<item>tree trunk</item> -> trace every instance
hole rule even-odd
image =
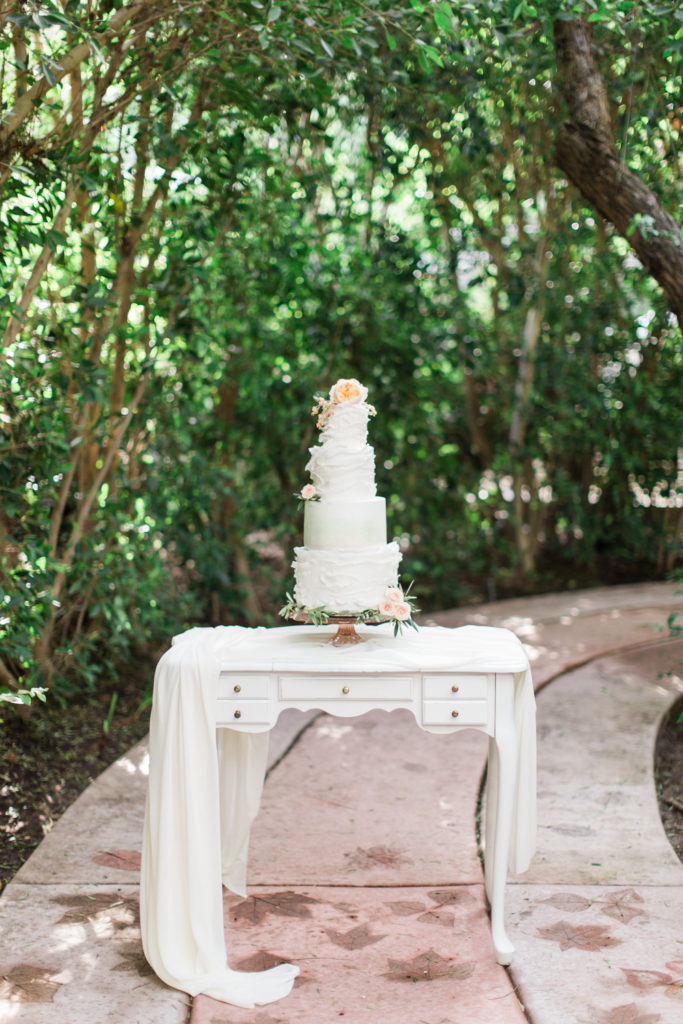
[[[151,374],[150,370],[140,376],[137,387],[129,403],[128,411],[109,440],[106,451],[103,447],[102,464],[98,474],[84,498],[67,544],[60,557],[61,564],[52,584],[50,592],[52,611],[35,643],[33,652],[44,678],[49,682],[53,673],[52,651],[53,639],[60,599],[76,554],[77,547],[86,532],[92,506],[98,495],[103,482],[107,479],[113,462],[120,449],[127,429],[142,399]]]
[[[556,141],[556,161],[560,168],[604,218],[612,223],[620,234],[628,240],[645,269],[662,287],[671,310],[683,326],[683,236],[679,225],[640,178],[624,166],[614,142],[608,99],[603,80],[594,62],[587,24],[582,19],[574,20],[557,20],[554,25],[555,45],[558,69],[562,80],[562,91],[569,110],[570,120],[562,123]]]

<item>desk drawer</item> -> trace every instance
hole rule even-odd
[[[270,723],[270,702],[266,700],[217,700],[217,721],[222,723],[261,724],[265,725]]]
[[[271,678],[268,674],[252,673],[229,673],[223,672],[219,677],[217,693],[218,700],[233,700],[237,697],[250,700],[259,699],[266,700],[269,695],[269,683]]]
[[[423,711],[422,720],[424,725],[456,725],[487,726],[489,717],[487,700],[452,701],[426,700],[423,703]]]
[[[488,691],[488,676],[484,674],[446,674],[423,674],[423,696],[425,700],[453,699],[456,694],[458,699],[486,699]]]
[[[405,676],[358,677],[342,676],[281,676],[279,682],[281,700],[313,701],[320,700],[374,700],[392,702],[408,702],[412,696],[413,678]]]

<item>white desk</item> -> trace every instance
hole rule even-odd
[[[143,940],[149,961],[162,979],[186,991],[215,991],[215,977],[225,959],[220,921],[213,909],[220,891],[222,833],[222,880],[237,892],[242,884],[230,882],[233,863],[239,862],[246,873],[246,839],[257,807],[265,760],[258,734],[268,733],[284,708],[317,709],[338,717],[356,716],[373,709],[408,709],[424,731],[449,734],[464,728],[475,728],[490,737],[486,827],[485,884],[491,910],[492,937],[498,963],[509,964],[514,950],[504,928],[504,898],[508,865],[517,873],[527,868],[535,843],[535,724],[533,691],[527,658],[519,640],[507,630],[472,626],[452,630],[432,626],[394,638],[390,626],[360,627],[368,642],[344,648],[330,645],[334,627],[293,626],[274,629],[242,629],[235,627],[188,631],[162,660],[157,671],[150,737],[150,787],[143,848],[142,913]],[[213,966],[202,974],[196,966],[196,949],[202,949],[204,924],[188,945],[187,932],[200,904],[214,934],[205,961]],[[184,892],[186,906],[170,909],[165,894],[170,890]],[[237,836],[232,864],[225,853],[226,837]],[[217,728],[231,741],[219,743],[218,755],[210,738]],[[214,822],[220,802],[220,832]],[[252,787],[247,798],[239,786]],[[197,868],[198,856],[209,859]],[[229,993],[216,998],[233,1001]]]
[[[281,629],[264,636],[259,654],[243,659],[234,658],[219,674],[216,726],[251,733],[272,729],[281,711],[289,707],[301,710],[317,709],[337,717],[353,717],[375,709],[390,711],[401,707],[410,711],[423,731],[450,734],[465,728],[473,728],[489,735],[488,786],[485,865],[486,892],[491,908],[492,937],[498,963],[510,964],[513,948],[504,929],[504,895],[517,789],[518,741],[515,720],[515,661],[508,672],[405,669],[400,651],[392,668],[391,649],[383,648],[382,661],[389,659],[389,668],[372,669],[372,651],[333,648],[329,645],[312,647],[308,641],[322,631],[301,628],[292,636],[289,651],[281,648]],[[269,641],[277,633],[277,649],[269,650]],[[372,644],[372,628],[364,630]],[[457,632],[451,631],[452,640],[457,641]],[[401,639],[410,644],[410,635]]]

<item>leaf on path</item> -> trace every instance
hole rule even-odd
[[[474,898],[470,892],[467,886],[462,886],[456,889],[434,890],[428,893],[429,898],[441,906],[472,902]]]
[[[0,980],[0,1000],[16,1003],[48,1003],[52,1002],[62,983],[52,981],[50,977],[52,973],[48,968],[27,964],[19,964],[9,970]]]
[[[269,915],[294,918],[304,918],[312,916],[307,905],[321,902],[313,898],[289,890],[263,895],[251,896],[240,902],[232,908],[231,913],[233,921],[243,920],[251,924],[258,924],[265,920]]]
[[[371,935],[368,923],[356,927],[344,933],[331,929],[325,929],[325,932],[332,943],[340,947],[348,950],[364,948],[366,946],[377,943],[387,936],[383,935]]]
[[[396,916],[409,916],[421,913],[426,910],[424,903],[415,901],[402,900],[392,902],[387,904],[392,913]]]
[[[621,968],[629,985],[641,989],[647,989],[658,986],[671,984],[672,980],[671,975],[658,971],[635,969],[627,969]]]
[[[430,925],[440,925],[446,927],[453,927],[455,920],[455,915],[441,908],[437,908],[428,911],[422,914],[417,918],[418,922]]]
[[[593,951],[618,945],[620,941],[610,936],[607,926],[588,925],[577,927],[566,921],[559,921],[551,926],[537,930],[539,936],[548,940],[557,942],[562,950],[574,948],[586,951]]]
[[[640,916],[647,917],[646,911],[633,904],[643,904],[643,899],[636,890],[629,888],[609,895],[605,900],[601,901],[602,913],[626,924],[630,922],[634,917]]]
[[[273,967],[290,962],[289,958],[271,953],[265,950],[261,949],[238,961],[235,965],[235,969],[250,972],[258,972],[271,969]]]
[[[416,956],[410,960],[397,960],[389,959],[390,971],[384,974],[386,978],[399,982],[433,981],[445,978],[451,978],[457,980],[464,980],[470,977],[474,972],[476,964],[469,962],[456,962],[451,958],[443,957],[431,948],[429,950]]]
[[[141,855],[138,851],[122,850],[116,851],[105,851],[92,858],[93,862],[104,866],[131,871],[139,871],[141,864]]]
[[[546,903],[563,912],[580,912],[589,908],[592,904],[591,900],[576,894],[559,892],[554,894],[546,899],[537,901],[540,903]]]
[[[661,1019],[661,1015],[647,1012],[641,1015],[636,1003],[620,1005],[607,1012],[600,1019],[600,1024],[657,1024]]]
[[[346,857],[350,866],[360,869],[366,869],[381,866],[395,868],[412,862],[405,854],[405,852],[388,846],[380,845],[365,849],[358,847],[354,853],[345,853]]]
[[[69,908],[57,923],[58,925],[85,923],[101,915],[106,914],[117,931],[139,924],[139,907],[137,899],[130,897],[123,897],[119,892],[103,892],[95,894],[81,894],[57,896],[51,897],[53,902]]]

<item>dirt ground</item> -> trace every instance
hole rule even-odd
[[[72,698],[63,707],[52,697],[44,704],[37,702],[27,710],[0,703],[0,891],[26,860],[63,812],[101,772],[147,733],[150,709],[140,709],[143,687],[138,684],[97,696]],[[109,728],[105,727],[113,692],[117,692],[116,704]]]
[[[678,719],[683,717],[683,696],[670,709],[669,714],[660,731],[655,752],[655,774],[660,814],[666,833],[679,858],[683,862],[683,722]]]

